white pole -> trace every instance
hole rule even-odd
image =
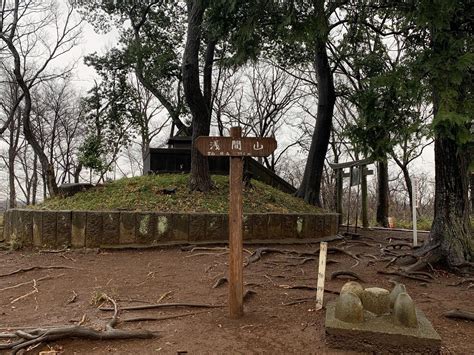
[[[417,245],[417,213],[416,209],[417,205],[417,182],[416,178],[412,178],[412,208],[413,228],[413,246],[416,247]]]
[[[319,263],[318,274],[317,284],[316,307],[316,311],[322,309],[323,307],[324,286],[325,280],[326,261],[327,249],[327,242],[321,242],[320,245]]]

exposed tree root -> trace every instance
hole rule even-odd
[[[409,242],[412,241],[412,238],[408,237],[403,237],[391,236],[387,236],[389,237],[385,237],[384,240],[390,241],[391,240],[398,240],[405,241]]]
[[[120,319],[120,322],[130,322],[151,321],[159,321],[178,318],[195,315],[197,314],[210,312],[208,311],[201,311],[199,312],[191,312],[173,315],[157,317],[145,316],[134,317],[130,318]]]
[[[474,321],[474,313],[472,312],[455,309],[456,310],[451,310],[447,312],[444,313],[444,316],[448,318],[452,318],[465,320]]]
[[[458,264],[452,265],[452,268],[458,272],[460,274],[465,274],[463,275],[469,276],[474,274],[474,263],[470,262],[464,262]]]
[[[210,252],[205,252],[193,254],[191,254],[184,257],[189,258],[201,256],[221,256],[225,255],[229,253],[229,251],[226,251],[218,253]]]
[[[257,292],[253,290],[249,289],[245,291],[243,295],[243,300],[246,301],[250,300],[253,296],[257,294]]]
[[[4,277],[26,272],[34,270],[54,269],[78,269],[74,267],[65,266],[61,265],[56,265],[54,266],[35,266],[24,268],[19,269],[9,273],[1,274],[0,273],[0,277]]]
[[[308,262],[311,261],[317,260],[317,258],[313,257],[308,257],[306,258],[296,258],[301,260],[300,261],[295,263],[288,264],[288,266],[299,266],[303,265]]]
[[[263,247],[261,248],[257,248],[249,257],[245,265],[247,266],[258,261],[262,258],[264,254],[269,254],[273,253],[278,254],[285,254],[292,255],[298,258],[313,258],[317,259],[319,256],[319,248],[311,252],[299,252],[292,250],[279,249],[275,248]],[[361,261],[359,256],[348,251],[342,248],[336,247],[328,247],[327,251],[329,255],[330,254],[339,253],[347,255],[356,260]]]
[[[278,287],[286,289],[293,289],[306,290],[310,290],[312,291],[318,289],[314,286],[304,285],[278,285]]]
[[[306,290],[313,291],[317,290],[317,287],[313,286],[305,285],[277,285],[278,287],[286,289],[293,289]],[[325,287],[324,292],[327,293],[339,295],[340,293],[341,292],[328,289],[327,289]],[[314,296],[313,299],[315,299]]]
[[[17,330],[12,333],[3,335],[2,338],[8,338],[11,342],[4,344],[0,344],[0,350],[11,350],[12,354],[16,354],[20,351],[40,344],[67,338],[81,338],[99,340],[132,339],[130,338],[149,339],[158,335],[154,333],[146,330],[127,330],[115,329],[118,319],[119,309],[116,302],[108,296],[104,295],[105,299],[113,304],[113,309],[114,313],[112,318],[106,325],[105,331],[98,331],[94,329],[77,325],[71,326],[63,326],[51,328],[40,328],[29,330]]]
[[[357,240],[345,240],[340,243],[339,244],[339,245],[352,244],[352,245],[347,246],[349,247],[357,245],[372,247],[382,246],[381,245],[381,244],[370,243],[365,241]]]
[[[409,272],[400,270],[398,271],[390,271],[378,270],[376,273],[385,275],[398,276],[407,278],[423,282],[431,282],[431,279],[427,277],[427,273],[422,273],[421,275],[418,273]],[[431,274],[430,277],[432,277]]]
[[[395,249],[403,249],[401,248],[406,247],[410,249],[412,248],[412,244],[407,242],[396,242],[398,243],[393,243],[389,244],[384,248],[388,249],[390,248]]]
[[[474,278],[468,278],[464,279],[456,283],[450,284],[447,285],[449,286],[460,286],[464,284],[469,282],[470,283],[474,283]]]
[[[297,252],[290,250],[285,250],[267,247],[263,247],[261,248],[257,248],[248,258],[247,263],[244,265],[247,266],[260,260],[264,254],[274,253],[283,254],[293,253],[297,253]]]
[[[222,277],[220,278],[216,281],[212,287],[214,289],[219,287],[223,285],[228,282],[228,279],[226,277]]]
[[[339,277],[340,276],[347,276],[358,280],[364,283],[365,283],[365,280],[362,278],[356,273],[351,271],[345,270],[339,270],[341,271],[336,271],[331,274],[330,279],[332,280]]]
[[[397,262],[398,259],[404,257],[409,257],[412,255],[406,254],[400,254],[402,255],[397,255],[390,259],[390,260],[385,266],[385,268],[389,268],[388,267],[396,262]]]
[[[306,302],[315,301],[315,298],[313,297],[307,297],[309,298],[304,298],[298,299],[290,302],[284,303],[282,303],[282,306],[289,306],[297,304],[306,303]]]
[[[190,303],[163,303],[161,304],[149,304],[123,307],[122,310],[137,310],[154,309],[158,308],[179,307],[202,308],[219,308],[224,306],[222,305],[212,305],[208,304]],[[107,307],[99,307],[99,310],[104,311],[113,311],[115,308]]]
[[[366,253],[362,253],[361,255],[360,253],[360,256],[367,257],[372,259],[376,261],[380,261],[378,260],[380,259],[375,256],[371,254]]]

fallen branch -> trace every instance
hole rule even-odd
[[[104,298],[113,304],[114,313],[112,318],[106,325],[106,331],[100,331],[90,328],[77,325],[69,326],[62,326],[50,328],[37,328],[29,331],[21,330],[17,330],[6,335],[12,335],[9,338],[9,343],[0,344],[0,350],[12,350],[12,354],[16,354],[19,350],[30,348],[42,343],[69,338],[81,338],[97,340],[104,340],[127,339],[133,338],[146,339],[153,338],[157,334],[144,330],[125,330],[115,329],[118,319],[119,309],[116,302],[104,294]]]
[[[455,309],[456,310],[451,310],[444,313],[444,316],[448,318],[461,319],[465,320],[474,321],[474,313],[472,312]]]
[[[173,291],[168,291],[164,293],[160,296],[160,297],[156,302],[156,303],[160,303],[165,297],[169,296],[172,292]]]
[[[305,303],[311,301],[315,301],[315,298],[313,297],[307,297],[309,298],[305,298],[297,299],[287,303],[282,303],[282,306],[289,306],[297,304]]]
[[[26,268],[22,268],[9,273],[4,274],[0,274],[0,277],[4,277],[26,272],[34,270],[54,269],[77,269],[77,268],[66,266],[60,265],[57,265],[53,266],[34,266]]]
[[[77,298],[78,295],[77,294],[73,289],[72,292],[73,293],[72,297],[68,299],[66,304],[70,304],[75,302]]]
[[[135,310],[154,309],[158,308],[179,307],[203,308],[219,308],[224,306],[222,305],[199,304],[193,303],[165,303],[161,304],[149,304],[123,307],[122,310]],[[114,308],[108,307],[99,307],[99,310],[104,311],[114,311]]]
[[[345,270],[342,270],[333,272],[332,273],[330,277],[330,280],[332,280],[339,277],[340,276],[347,276],[358,280],[364,283],[365,283],[365,280],[361,278],[358,274],[352,271]]]
[[[14,285],[0,289],[0,291],[3,291],[12,289],[16,288],[33,283],[34,283],[34,280],[30,280],[30,281],[25,282]],[[37,279],[36,282],[38,282],[49,279],[58,278],[62,276],[64,276],[64,274],[59,274],[61,275],[54,276],[48,275],[44,277]]]
[[[286,289],[293,289],[308,290],[312,290],[312,291],[317,289],[318,288],[314,286],[304,285],[278,285],[278,287]]]
[[[37,286],[36,288],[37,284],[36,280],[33,280],[33,290],[21,296],[16,298],[9,303],[12,304],[13,304],[20,300],[25,298],[29,296],[39,292]]]

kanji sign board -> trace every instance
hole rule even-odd
[[[201,136],[196,139],[195,146],[202,155],[213,157],[228,156],[230,161],[230,169],[229,180],[230,184],[229,195],[229,277],[229,313],[232,318],[238,318],[243,316],[243,214],[243,202],[242,191],[243,169],[243,157],[248,156],[255,156],[264,157],[269,155],[277,148],[277,141],[273,138],[241,137],[241,127],[232,127],[230,131],[231,137],[223,137]]]
[[[201,154],[207,156],[227,156],[231,157],[246,156],[265,157],[270,155],[277,147],[277,143],[275,139],[266,137],[265,138],[253,137],[224,137],[202,136],[197,138],[195,143],[196,147]]]

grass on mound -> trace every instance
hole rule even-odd
[[[203,212],[226,213],[228,209],[228,199],[229,189],[227,176],[211,176],[216,188],[208,193],[196,192],[190,192],[187,186],[189,174],[162,174],[136,177],[132,178],[126,178],[105,184],[67,198],[57,197],[49,199],[35,207],[40,209],[63,210],[121,210],[144,211],[179,212]],[[256,180],[252,180],[252,188],[244,189],[244,212],[252,212],[256,213],[271,212],[285,213],[290,212],[321,212],[322,210],[310,205],[299,199]],[[168,188],[176,188],[176,194],[165,194],[161,191]]]

